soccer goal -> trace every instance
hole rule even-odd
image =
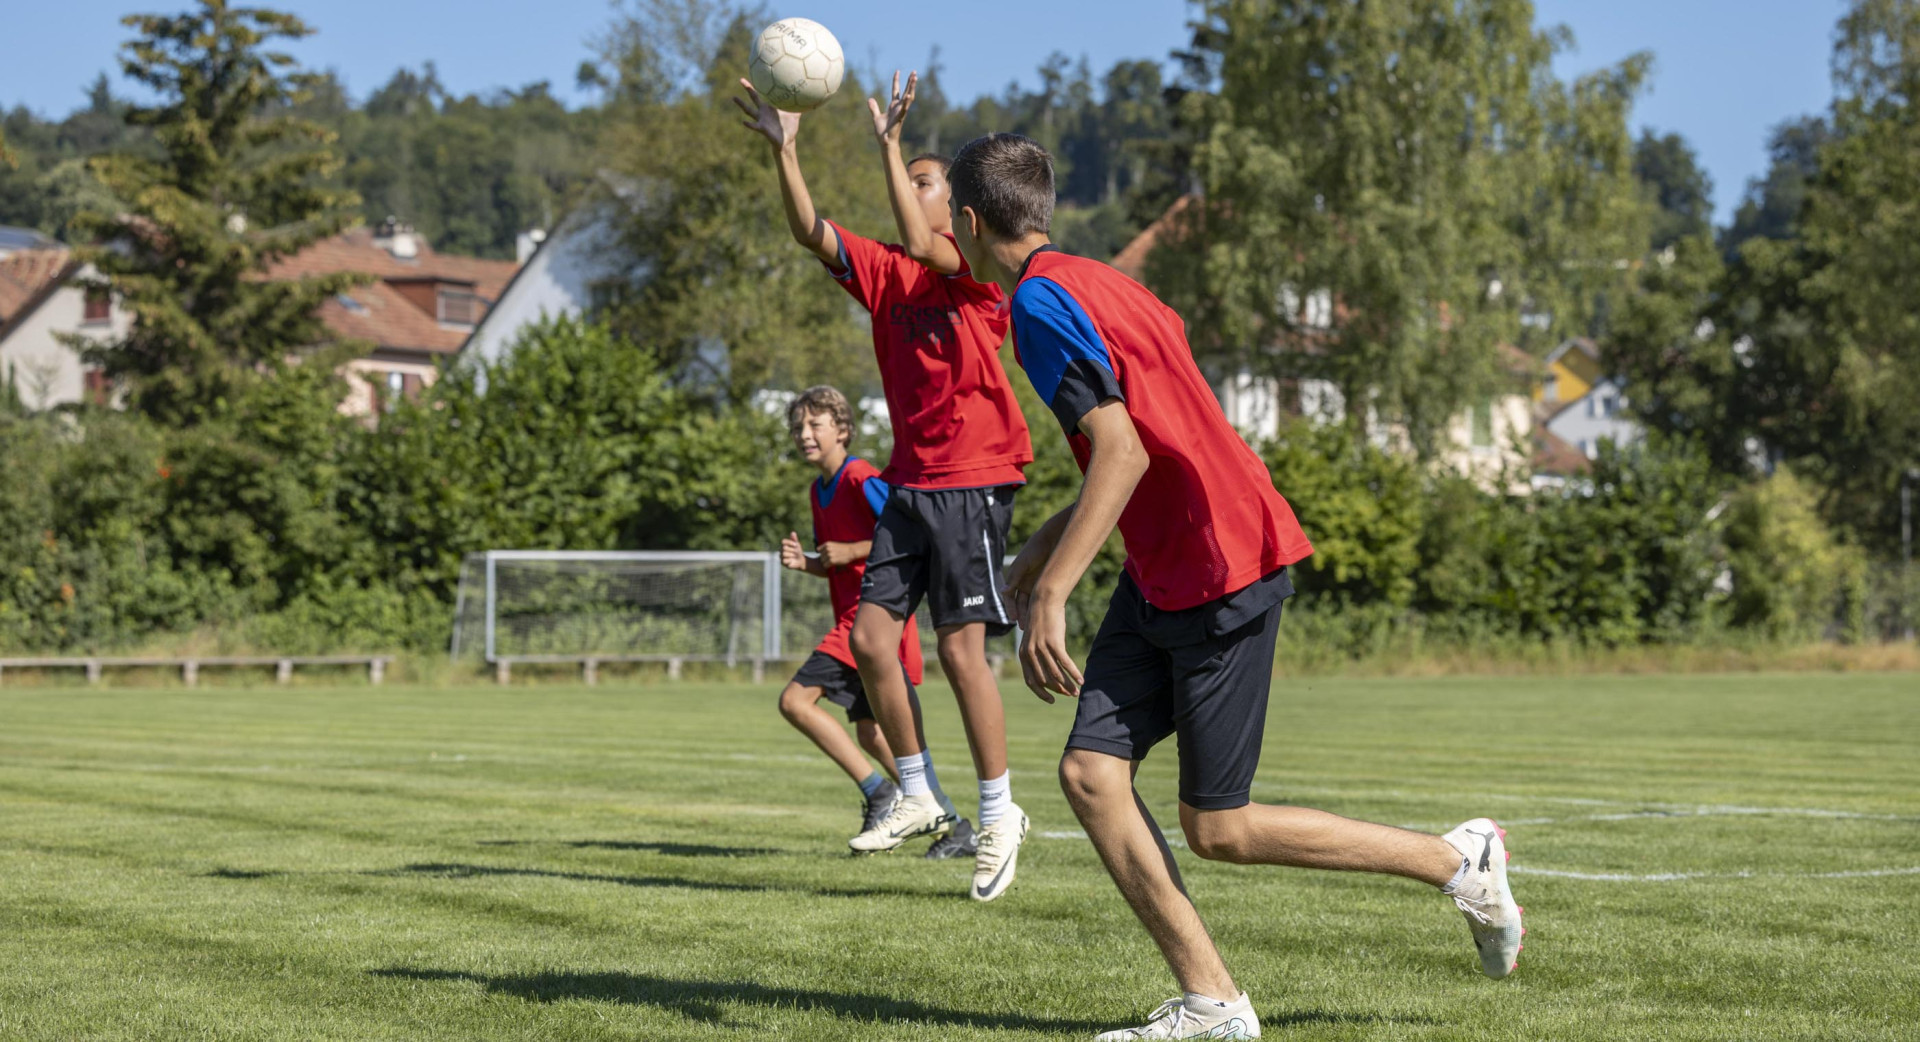
[[[823,601],[815,613],[782,597],[785,580],[776,554],[763,552],[637,551],[501,551],[469,554],[463,563],[450,650],[453,658],[488,661],[580,661],[587,658],[621,661],[760,663],[783,658],[787,629],[823,624],[828,613]]]
[[[503,680],[513,663],[579,663],[591,683],[599,662],[662,662],[676,676],[682,663],[707,662],[761,667],[771,662],[804,658],[834,620],[826,582],[780,566],[778,553],[758,551],[554,551],[498,550],[466,555],[458,587],[450,652],[453,659],[492,664]],[[918,616],[923,650],[930,664],[936,656],[934,631],[923,607]],[[1018,641],[1002,637],[989,642],[989,658],[1010,656]]]

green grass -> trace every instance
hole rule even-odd
[[[970,866],[899,854],[855,861],[842,853],[856,814],[853,788],[776,716],[771,688],[685,684],[642,687],[0,690],[0,1039],[849,1039],[1071,1039],[1134,1020],[1173,991],[1167,973],[1082,840],[1044,836],[1075,829],[1051,773],[1071,714],[1008,686],[1016,796],[1035,820],[1014,891],[987,907],[962,896]],[[1206,863],[1179,851],[1189,885],[1273,1039],[1913,1039],[1920,1011],[1920,682],[1912,675],[1286,681],[1276,692],[1256,796],[1437,831],[1482,812],[1510,823],[1515,868],[1664,880],[1517,876],[1531,931],[1518,975],[1497,984],[1479,977],[1461,917],[1431,890],[1403,880]],[[929,726],[945,779],[958,791],[969,774],[950,697],[928,688]],[[1171,744],[1141,770],[1141,790],[1164,823],[1175,819]]]

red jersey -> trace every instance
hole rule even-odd
[[[1022,468],[1032,460],[1029,432],[998,354],[1009,324],[1000,287],[978,283],[966,272],[944,277],[910,258],[901,246],[884,244],[855,235],[835,224],[841,247],[842,270],[832,274],[870,314],[873,340],[894,439],[892,455],[883,477],[896,486],[930,490],[995,486],[1023,482]]]
[[[1090,456],[1090,442],[1078,430],[1079,419],[1108,397],[1122,399],[1149,457],[1148,467],[1118,522],[1128,554],[1126,567],[1150,605],[1169,612],[1194,607],[1243,589],[1271,572],[1309,556],[1313,549],[1263,463],[1230,424],[1193,358],[1180,317],[1141,285],[1107,265],[1045,247],[1028,259],[1010,304],[1017,358],[1064,428],[1083,472]]]
[[[874,467],[862,458],[849,457],[832,479],[818,479],[811,484],[810,502],[816,542],[858,542],[872,539],[878,516],[891,492]],[[865,560],[828,570],[827,579],[836,623],[815,648],[847,666],[858,668],[850,648],[849,637],[859,602]],[[923,663],[920,641],[914,619],[908,616],[899,654],[912,684],[922,683]]]

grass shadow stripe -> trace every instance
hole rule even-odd
[[[740,1004],[781,1011],[823,1012],[842,1019],[869,1022],[890,1021],[983,1029],[1092,1033],[1114,1025],[1005,1012],[961,1010],[894,997],[848,992],[773,986],[747,982],[682,979],[627,972],[555,972],[521,975],[490,975],[444,970],[397,967],[369,971],[375,976],[398,980],[474,982],[491,992],[542,1003],[576,1000],[651,1007],[703,1023],[725,1025],[725,1007]]]
[[[410,864],[394,869],[368,871],[362,874],[374,876],[464,878],[513,877],[542,878],[573,882],[596,883],[647,889],[681,889],[699,891],[747,893],[804,893],[822,897],[845,898],[902,897],[950,900],[966,897],[964,891],[934,891],[893,888],[850,888],[734,882],[673,876],[617,875],[530,868],[435,862]]]

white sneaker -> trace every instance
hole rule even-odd
[[[942,836],[951,830],[956,819],[945,811],[931,794],[907,796],[903,794],[874,827],[859,834],[849,841],[850,848],[857,853],[874,853],[892,850],[908,839],[920,836]]]
[[[1466,917],[1479,955],[1483,972],[1491,978],[1503,978],[1515,970],[1524,930],[1521,919],[1524,910],[1515,903],[1508,881],[1507,868],[1508,853],[1503,842],[1506,831],[1484,816],[1461,824],[1442,837],[1468,860],[1467,871],[1458,884],[1442,888]]]
[[[1097,1036],[1095,1042],[1129,1042],[1152,1039],[1201,1039],[1248,1040],[1261,1038],[1260,1024],[1248,998],[1244,993],[1223,1009],[1207,1004],[1205,1009],[1186,1007],[1184,997],[1169,1000],[1156,1009],[1144,1026],[1107,1032]]]
[[[994,825],[981,828],[977,833],[976,865],[970,894],[976,901],[991,901],[1005,892],[1015,879],[1018,853],[1029,825],[1028,818],[1018,805],[1010,805]]]

